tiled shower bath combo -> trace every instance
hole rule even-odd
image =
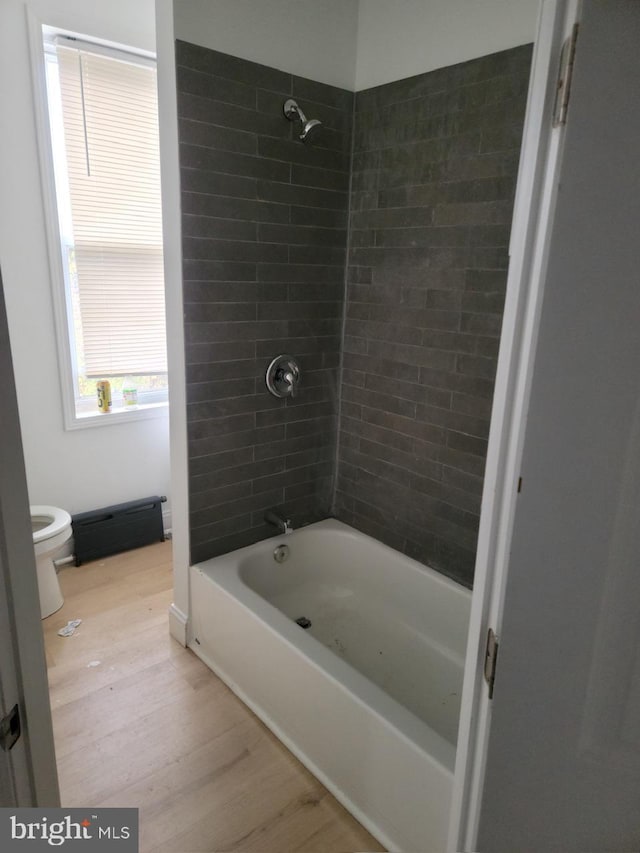
[[[180,41],[177,52],[189,450],[192,647],[388,849],[445,849],[479,513],[507,273],[510,228],[531,55],[528,45],[355,94]],[[283,399],[271,395],[264,381],[268,364],[284,354]]]
[[[470,586],[472,579],[481,492],[506,276],[508,243],[531,50],[525,46],[358,93],[354,94],[180,41],[176,44],[181,157],[185,320],[187,352],[191,533],[193,563],[272,535],[262,518],[266,508],[281,506],[297,526],[333,515]],[[298,357],[304,374],[297,399],[277,400],[266,393],[265,367],[280,351]],[[297,124],[286,121],[281,107],[294,96],[308,115],[323,122],[314,141],[300,143]]]

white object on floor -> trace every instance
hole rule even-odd
[[[31,521],[35,554],[41,612],[41,618],[43,619],[60,609],[64,601],[59,584],[54,563],[52,558],[72,535],[71,518],[68,512],[57,507],[42,505],[30,506]]]
[[[101,661],[97,660],[92,660],[94,661],[90,661],[87,665],[87,668],[92,668],[101,665]]]
[[[82,619],[76,619],[74,620],[70,620],[67,625],[60,629],[57,634],[62,637],[67,637],[73,635],[77,627],[82,623]]]

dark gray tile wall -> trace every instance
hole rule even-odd
[[[262,521],[266,508],[281,507],[297,526],[330,515],[334,484],[337,417],[337,390],[341,345],[353,103],[351,93],[180,41],[176,45],[181,179],[189,457],[191,559],[194,563],[274,534]],[[281,352],[298,356],[304,380],[297,400],[274,399],[264,387],[264,374],[269,361]],[[288,96],[296,97],[309,118],[319,118],[325,125],[313,145],[304,145],[295,137],[296,127],[284,118],[281,107]]]
[[[344,521],[467,585],[472,583],[485,460],[505,288],[511,217],[532,49],[525,46],[358,93],[356,97],[346,324],[345,330],[336,514]]]
[[[484,466],[505,287],[508,241],[531,54],[529,45],[358,93],[356,100],[353,169],[350,162],[353,94],[190,44],[177,41],[177,62],[182,208],[192,562],[197,562],[272,535],[262,518],[266,508],[281,507],[298,526],[331,514],[469,586],[472,582]],[[297,400],[277,401],[264,388],[265,365],[280,351],[298,355],[304,374],[303,390]],[[282,117],[282,104],[289,95],[297,98],[308,115],[323,120],[323,132],[309,147],[296,140],[296,127]],[[343,355],[337,485],[335,478],[338,386],[341,351]],[[347,305],[343,306],[345,263],[347,271]],[[350,203],[350,244],[345,254]]]

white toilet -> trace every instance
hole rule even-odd
[[[71,518],[70,514],[64,510],[56,507],[41,505],[36,505],[30,507],[41,611],[41,618],[43,619],[55,612],[63,605],[64,601],[59,584],[53,557],[68,540],[72,536]]]

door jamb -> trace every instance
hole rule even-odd
[[[518,491],[522,451],[544,286],[549,241],[553,218],[564,136],[562,127],[552,128],[552,115],[561,47],[579,17],[581,0],[542,0],[533,59],[512,226],[508,280],[494,396],[481,513],[453,787],[448,846],[450,853],[475,850],[480,814],[487,748],[491,724],[491,706],[483,675],[486,639],[490,627],[500,636],[512,530]]]

